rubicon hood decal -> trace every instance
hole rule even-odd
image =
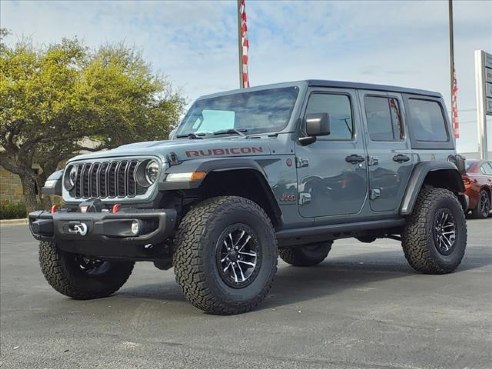
[[[259,153],[263,153],[263,147],[259,146],[254,147],[243,147],[221,148],[216,148],[201,150],[194,150],[186,151],[186,155],[188,158],[197,157],[215,156],[232,155],[250,154]]]

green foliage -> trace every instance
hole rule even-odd
[[[98,50],[91,50],[76,39],[65,39],[58,43],[37,49],[30,40],[23,40],[11,47],[3,41],[8,32],[2,28],[0,35],[0,144],[7,153],[0,157],[0,164],[8,170],[36,183],[39,189],[46,176],[55,170],[59,162],[68,159],[82,150],[93,151],[112,148],[129,142],[166,139],[170,131],[170,126],[179,120],[184,104],[183,98],[173,90],[169,82],[161,76],[154,74],[139,52],[122,44],[101,46]],[[39,164],[44,172],[41,178],[32,168],[33,163]],[[26,199],[27,208],[32,208],[32,199]]]
[[[26,210],[26,206],[22,203],[13,204],[9,203],[5,203],[7,204],[0,204],[0,219],[19,219],[26,218],[27,214]]]

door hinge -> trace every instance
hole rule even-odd
[[[381,190],[379,189],[371,189],[370,192],[370,199],[373,200],[374,200],[380,197],[381,193]]]
[[[379,164],[378,158],[374,156],[368,156],[368,160],[367,162],[368,164],[366,165],[370,166],[374,166]]]
[[[299,168],[308,167],[309,165],[309,160],[296,157],[296,167]]]
[[[299,205],[305,205],[310,203],[311,201],[311,195],[312,194],[303,192],[299,194]]]

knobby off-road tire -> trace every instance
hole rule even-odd
[[[467,231],[465,218],[463,210],[456,196],[448,190],[440,188],[423,188],[419,194],[412,214],[408,217],[406,225],[402,234],[402,246],[407,260],[414,269],[420,272],[430,274],[442,274],[449,273],[455,270],[461,262],[465,252],[467,240]]]
[[[274,230],[269,218],[260,206],[246,198],[231,196],[222,196],[206,200],[191,209],[181,221],[175,239],[174,263],[176,279],[187,299],[196,307],[206,312],[223,315],[244,313],[253,309],[264,299],[271,287],[277,267],[278,251]]]
[[[473,218],[478,219],[484,219],[488,217],[490,211],[491,205],[491,200],[488,194],[485,190],[481,190],[479,194],[479,199],[477,205],[475,209],[472,209],[471,214]]]
[[[279,254],[283,261],[294,266],[299,266],[303,267],[308,266],[313,266],[318,264],[322,262],[328,255],[332,247],[333,241],[321,243],[315,243],[299,247],[285,248],[279,250]]]
[[[72,298],[82,300],[99,298],[108,296],[112,294],[122,287],[131,274],[134,266],[134,262],[128,261],[101,261],[94,258],[90,258],[66,252],[59,249],[54,242],[40,242],[39,249],[39,259],[42,272],[49,284],[57,291]]]

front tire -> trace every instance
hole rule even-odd
[[[206,200],[190,210],[181,221],[176,235],[174,261],[176,279],[187,299],[196,307],[208,313],[224,315],[244,313],[253,309],[262,301],[270,290],[277,267],[277,245],[273,227],[268,217],[261,207],[248,199],[232,196],[223,196]]]
[[[42,272],[49,284],[57,291],[69,297],[82,300],[99,298],[109,296],[121,288],[127,280],[131,274],[134,266],[134,262],[128,261],[104,261],[94,258],[70,253],[60,250],[54,242],[46,242],[42,241],[39,246],[39,259]]]
[[[456,196],[448,190],[441,188],[423,188],[419,194],[413,211],[409,218],[402,234],[402,246],[407,260],[414,269],[420,272],[430,274],[443,274],[452,272],[459,266],[465,253],[467,238],[466,222],[462,208]]]
[[[294,266],[307,267],[316,265],[322,262],[328,255],[332,247],[333,241],[321,243],[315,243],[303,246],[288,248],[284,248],[279,250],[279,255],[285,262]]]
[[[476,219],[484,219],[488,217],[489,215],[490,210],[491,206],[491,201],[488,194],[486,190],[481,190],[479,194],[479,199],[477,205],[475,209],[472,209],[472,217]]]

